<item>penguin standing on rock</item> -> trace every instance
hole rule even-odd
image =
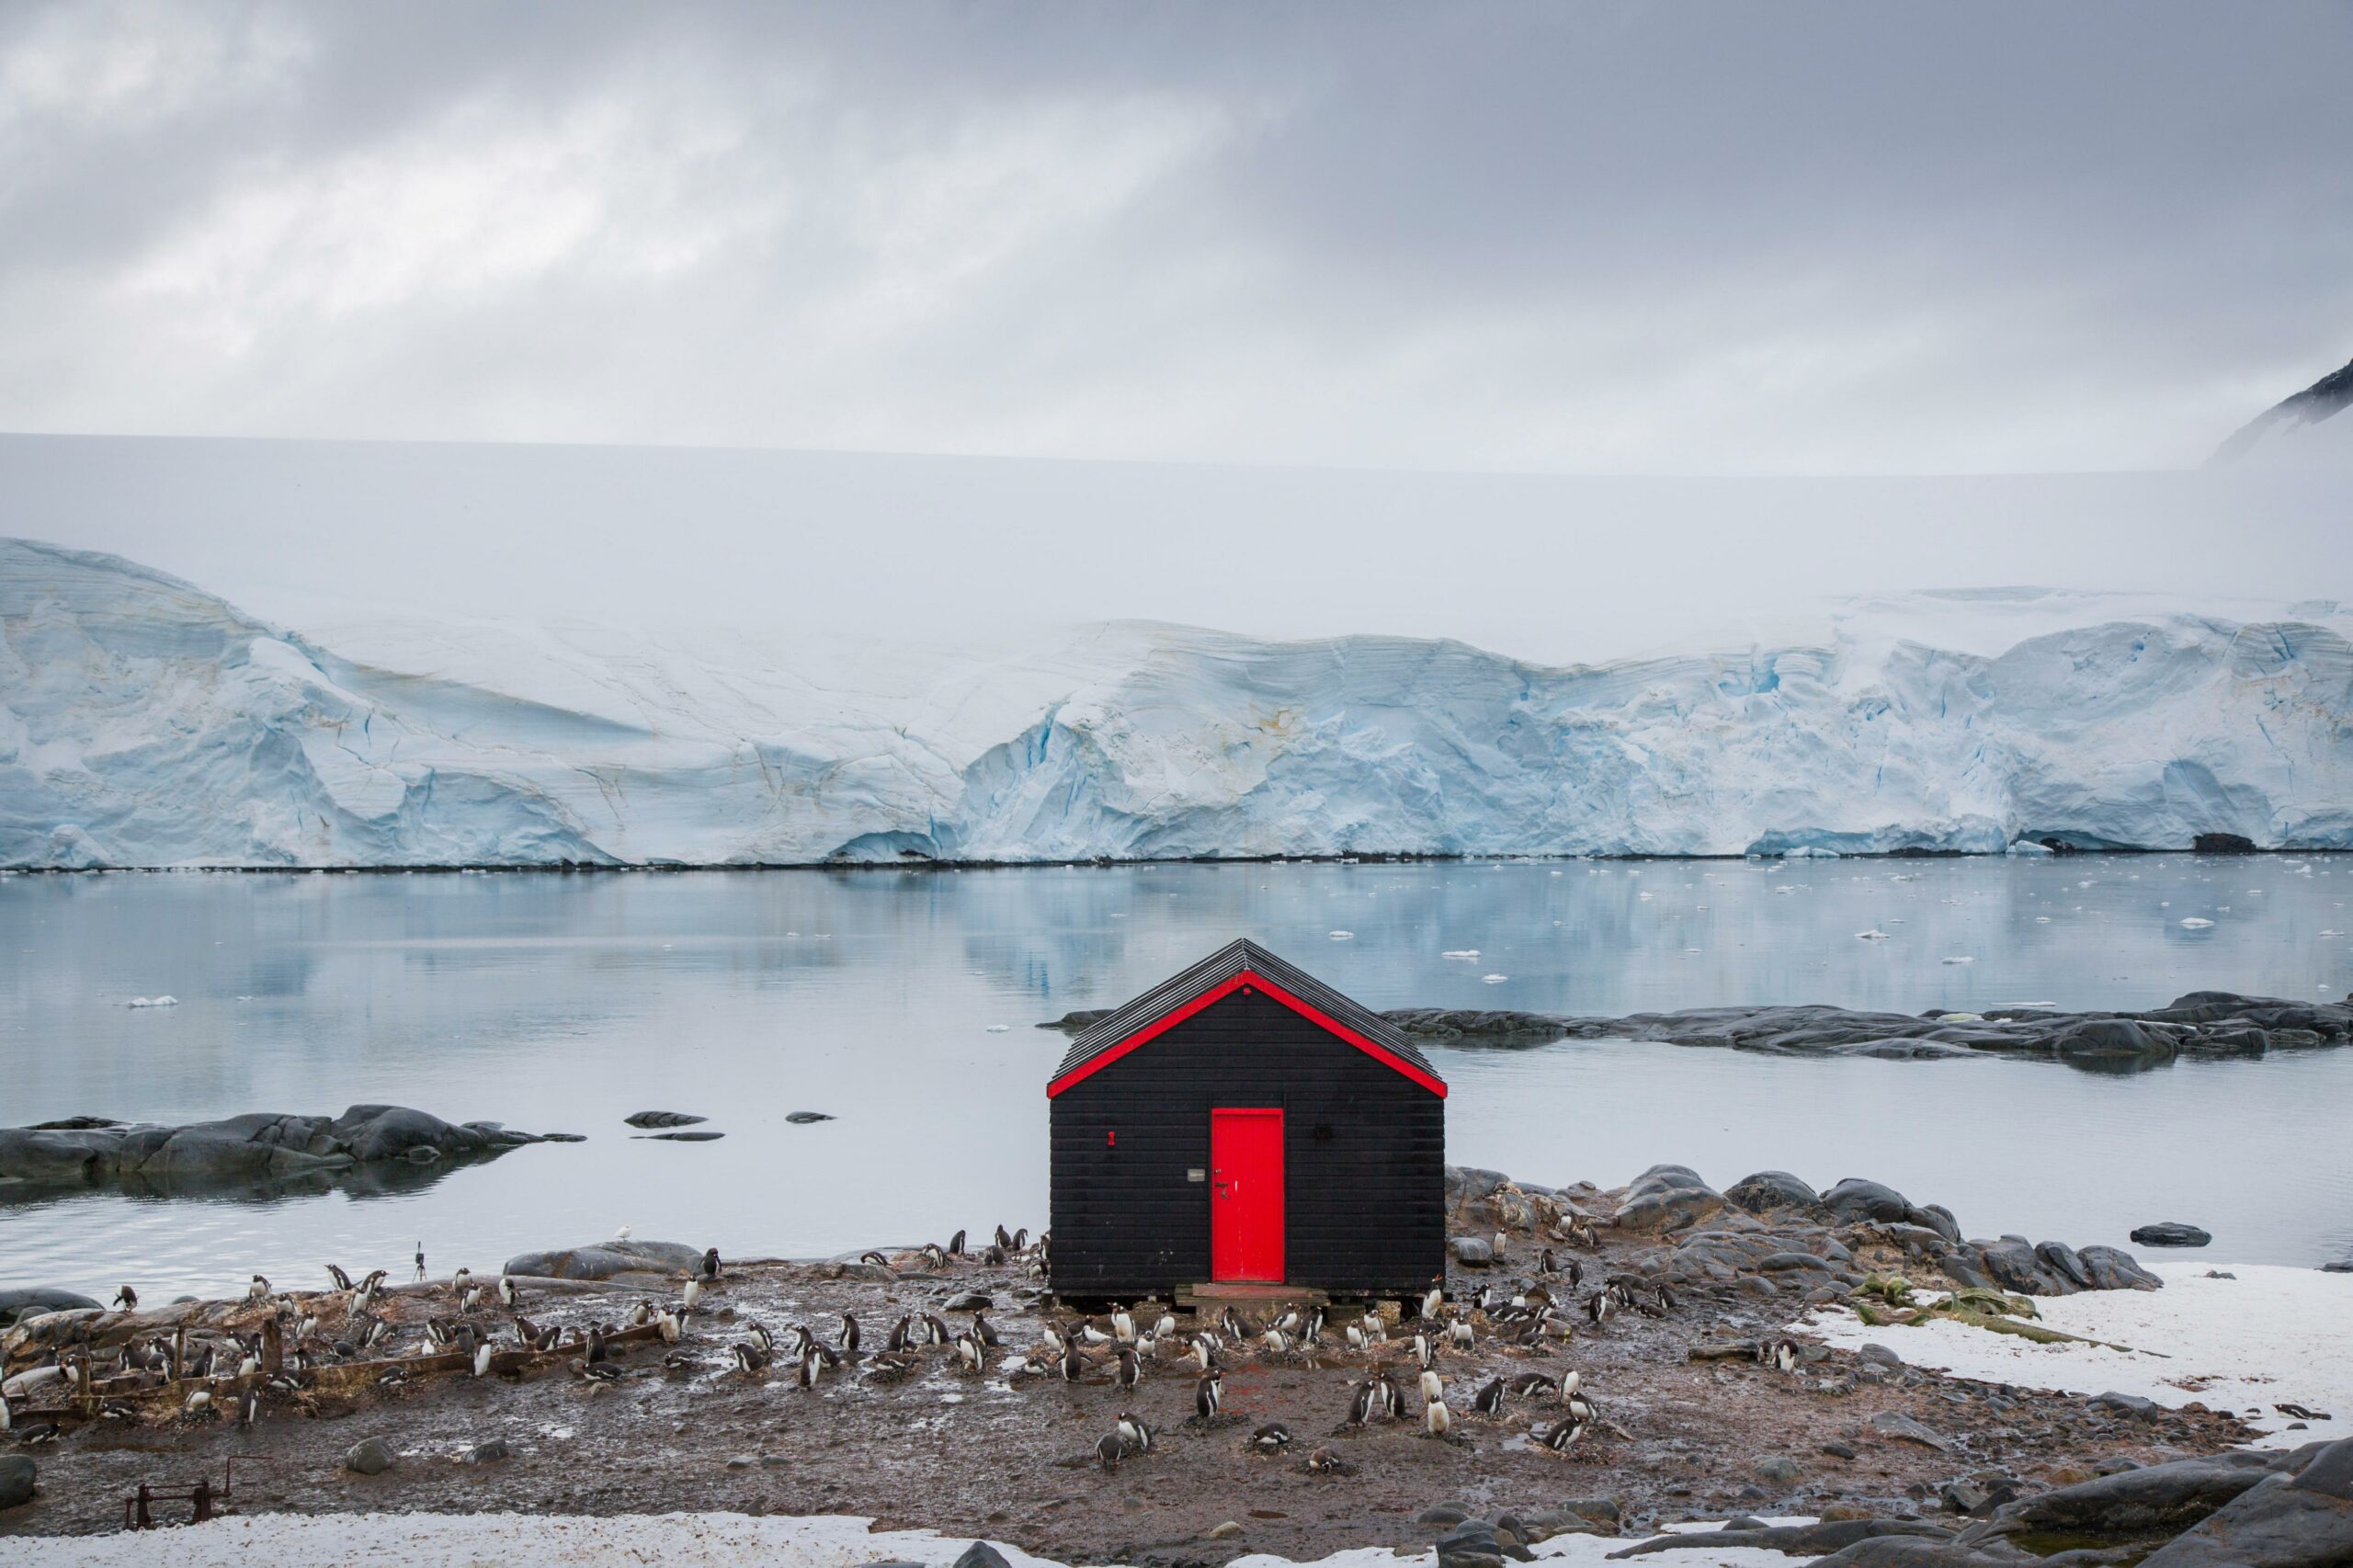
[[[717,1280],[721,1276],[722,1266],[719,1250],[714,1245],[706,1250],[701,1262],[701,1277],[705,1281]]]

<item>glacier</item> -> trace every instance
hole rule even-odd
[[[1815,633],[1749,646],[1554,668],[1451,642],[1372,635],[1281,642],[1147,622],[1082,626],[997,650],[841,644],[786,650],[722,630],[670,641],[590,626],[549,628],[381,618],[333,635],[271,625],[188,583],[112,555],[0,540],[0,863],[14,868],[704,866],[1285,857],[1997,852],[2020,845],[2187,849],[2199,835],[2233,834],[2262,847],[2353,848],[2353,611],[2331,600],[2217,612],[2044,589],[1904,595],[1837,604]]]

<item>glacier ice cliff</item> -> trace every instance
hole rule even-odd
[[[1454,643],[1370,636],[1286,643],[1143,623],[1091,627],[1003,657],[872,649],[776,656],[717,634],[691,648],[592,630],[378,626],[342,644],[264,623],[190,585],[112,556],[0,540],[0,863],[17,867],[669,865],[1287,856],[2000,851],[2018,840],[2183,849],[2200,834],[2232,833],[2262,846],[2353,847],[2353,612],[2325,600],[2248,619],[2139,607],[2107,619],[2097,598],[2044,592],[1917,596],[1847,607],[1821,637],[1776,646],[1556,669]]]

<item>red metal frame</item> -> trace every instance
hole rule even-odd
[[[1224,997],[1249,987],[1256,989],[1444,1099],[1448,1093],[1446,1084],[1251,971],[1245,970],[1175,1008],[1049,1084],[1047,1093],[1051,1099]]]

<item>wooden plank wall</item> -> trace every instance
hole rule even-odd
[[[1051,1106],[1052,1287],[1060,1296],[1138,1298],[1211,1279],[1210,1185],[1187,1180],[1188,1168],[1209,1166],[1212,1107],[1280,1106],[1286,1112],[1286,1265],[1289,1281],[1345,1294],[1415,1295],[1444,1272],[1444,1100],[1267,997],[1252,994],[1230,995],[1064,1092]]]

